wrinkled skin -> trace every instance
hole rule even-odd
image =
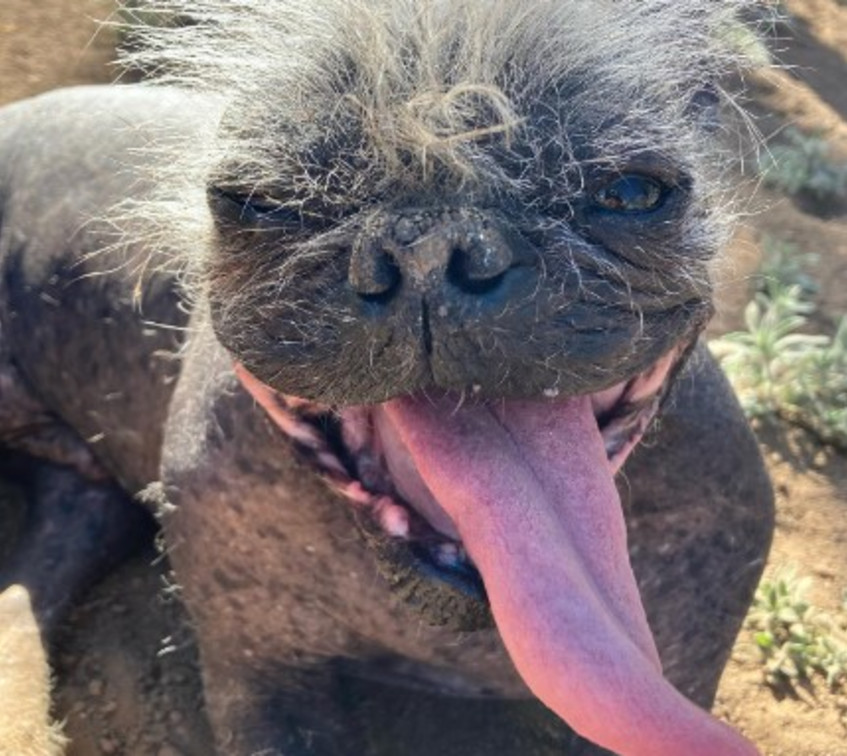
[[[100,217],[118,198],[150,189],[132,173],[132,163],[150,160],[129,149],[160,128],[191,139],[193,128],[180,94],[113,89],[62,93],[0,111],[0,248],[3,270],[0,321],[0,431],[9,468],[30,483],[30,524],[14,559],[0,570],[0,583],[23,582],[31,591],[47,633],[68,601],[115,563],[150,525],[128,495],[149,487],[144,501],[161,515],[169,557],[197,632],[209,715],[223,753],[322,754],[603,754],[530,696],[492,627],[466,634],[455,627],[487,625],[487,613],[465,591],[402,554],[375,559],[391,540],[359,537],[348,502],[328,490],[318,474],[238,383],[226,345],[238,353],[229,322],[218,312],[228,297],[243,296],[252,270],[218,268],[210,309],[202,299],[191,316],[189,349],[180,361],[169,358],[183,337],[180,328],[188,323],[172,277],[155,273],[146,282],[140,309],[132,303],[139,274],[131,263],[138,251],[118,246],[89,259],[84,256],[115,241],[88,219]],[[630,556],[666,678],[691,700],[707,708],[762,567],[773,527],[772,499],[758,451],[723,376],[699,347],[670,392],[659,428],[631,457],[617,479],[624,503]],[[544,374],[513,377],[521,356],[503,376],[475,367],[475,354],[452,355],[459,358],[444,374],[444,389],[482,382],[486,395],[514,379],[508,394],[536,395],[546,386]],[[325,395],[309,397],[335,403],[382,400],[428,379],[417,373],[403,375],[404,386],[393,386],[392,362],[383,363],[363,382],[327,381]],[[378,295],[387,283],[375,266],[359,259],[349,273],[360,294]],[[669,339],[624,372],[635,373],[702,320],[699,314],[691,324],[663,321]],[[268,382],[280,366],[258,343],[245,356],[249,368]],[[346,337],[344,344],[366,349],[373,332]],[[290,379],[306,395],[305,372]],[[514,289],[523,291],[519,267]],[[344,362],[328,369],[345,374]],[[648,326],[662,333],[662,319]]]

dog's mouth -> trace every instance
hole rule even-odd
[[[473,396],[442,393],[406,397],[381,404],[340,409],[276,392],[239,365],[235,369],[244,386],[331,487],[351,502],[358,520],[373,538],[385,537],[403,543],[411,550],[414,561],[430,577],[439,579],[477,599],[485,599],[485,586],[465,547],[455,523],[426,484],[393,416],[404,407],[417,407],[454,418],[471,408],[476,412],[488,412],[501,423],[536,403],[524,401],[502,400],[481,402]],[[645,371],[632,378],[578,400],[556,400],[552,393],[537,405],[554,410],[587,399],[602,440],[610,474],[617,473],[656,415],[683,350],[677,347]]]
[[[236,370],[244,386],[325,477],[386,540],[406,545],[432,576],[487,597],[496,625],[514,664],[531,690],[580,734],[609,749],[629,756],[752,755],[757,752],[735,733],[693,705],[666,682],[628,558],[624,518],[613,477],[649,426],[689,345],[674,347],[644,372],[597,393],[562,399],[482,401],[450,394],[405,396],[374,406],[336,410],[275,392],[240,366]]]

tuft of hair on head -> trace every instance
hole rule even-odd
[[[617,103],[665,102],[665,109],[680,115],[687,96],[758,55],[751,36],[740,34],[742,11],[757,4],[748,0],[690,0],[684,4],[665,0],[535,0],[280,0],[125,0],[123,12],[135,43],[127,47],[122,61],[156,81],[209,91],[233,101],[251,101],[270,113],[284,105],[286,121],[306,123],[316,113],[329,113],[348,103],[358,108],[369,136],[383,153],[409,149],[424,161],[443,159],[467,170],[469,162],[461,160],[461,147],[498,133],[506,138],[520,125],[528,97],[590,75],[590,92],[572,106],[583,106],[585,97]]]
[[[760,62],[755,31],[740,33],[757,0],[533,0],[124,0],[122,13],[132,41],[123,52],[123,65],[141,71],[152,84],[173,85],[212,97],[219,106],[222,128],[167,162],[174,176],[238,177],[240,188],[296,205],[318,194],[326,207],[364,207],[375,198],[443,191],[484,191],[525,203],[533,165],[553,145],[561,158],[560,175],[549,177],[564,193],[577,187],[583,166],[571,145],[584,141],[611,167],[640,152],[668,156],[691,176],[702,217],[709,216],[711,228],[697,231],[718,238],[733,216],[724,180],[733,155],[721,151],[722,128],[706,131],[693,113],[702,92],[735,109],[735,96],[722,85],[728,75]],[[164,217],[152,203],[142,214]],[[186,220],[197,240],[196,215]]]

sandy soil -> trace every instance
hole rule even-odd
[[[841,607],[842,593],[847,586],[847,464],[843,456],[815,445],[806,435],[790,429],[761,428],[760,436],[777,495],[777,528],[767,570],[789,565],[813,579],[809,599],[847,622]],[[752,82],[759,127],[765,135],[775,134],[789,122],[825,136],[839,160],[847,159],[847,6],[834,0],[796,0],[785,3],[795,18],[791,27],[781,27],[780,59],[789,69],[758,76]],[[763,685],[758,653],[746,632],[740,636],[722,681],[716,711],[752,738],[768,756],[847,756],[847,696],[844,689],[831,693],[820,679],[789,692],[776,692]],[[843,214],[824,219],[773,193],[762,190],[754,204],[756,211],[747,221],[737,243],[745,256],[766,236],[791,242],[803,251],[819,255],[810,272],[819,284],[815,325],[830,332],[836,320],[847,311],[847,217]],[[717,323],[725,327],[738,322],[738,309],[730,309]]]
[[[94,22],[108,20],[114,9],[114,0],[39,0],[35,2],[24,2],[20,0],[4,0],[0,12],[0,103],[13,101],[61,86],[91,83],[110,82],[115,76],[108,64],[112,60],[115,41],[114,35],[109,28],[101,28]]]
[[[57,715],[67,720],[66,731],[72,740],[69,756],[170,756],[211,754],[211,740],[203,716],[196,656],[186,619],[177,602],[168,599],[163,567],[151,549],[95,588],[68,621],[57,648]],[[818,606],[837,612],[847,582],[847,467],[844,457],[814,444],[804,434],[790,429],[764,428],[760,435],[777,493],[778,524],[768,569],[790,563],[814,579],[811,598]],[[795,22],[781,29],[780,58],[789,68],[752,78],[753,109],[764,135],[778,133],[788,122],[823,132],[841,157],[847,159],[847,6],[837,0],[786,0]],[[108,67],[115,39],[108,30],[97,33],[91,18],[106,19],[113,8],[109,0],[3,0],[0,15],[0,104],[62,85],[112,80],[115,72]],[[788,694],[767,688],[749,633],[741,634],[722,682],[716,711],[753,739],[767,756],[847,756],[847,696],[844,691],[829,692],[819,679]],[[820,257],[812,272],[820,283],[818,326],[826,327],[847,310],[847,215],[823,219],[781,196],[761,191],[734,245],[738,263],[722,295],[725,306],[712,331],[716,332],[736,325],[748,289],[744,274],[755,261],[764,235],[785,239]],[[0,557],[7,546],[19,512],[15,497],[0,493]]]

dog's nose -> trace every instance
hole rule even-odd
[[[443,287],[445,283],[465,294],[482,296],[498,288],[508,276],[508,272],[516,263],[515,242],[495,227],[477,221],[453,221],[422,224],[402,218],[394,225],[392,232],[358,239],[352,251],[349,268],[349,282],[356,293],[367,299],[389,300],[405,286],[424,292]]]

